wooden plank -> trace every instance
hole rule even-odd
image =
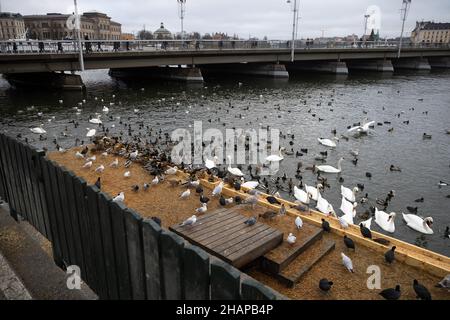
[[[15,174],[19,177],[19,189],[21,193],[20,196],[22,200],[23,205],[23,209],[20,215],[26,220],[32,222],[32,225],[34,225],[34,219],[32,214],[31,203],[29,197],[29,192],[27,188],[27,185],[25,177],[25,167],[21,153],[19,141],[18,143],[15,139],[10,138],[11,148],[13,150],[13,154],[15,158],[15,162],[12,164],[16,166]]]
[[[257,281],[251,278],[246,278],[242,280],[241,287],[241,300],[276,300],[276,295],[271,289]]]
[[[34,166],[35,170],[36,177],[36,181],[38,188],[41,210],[42,215],[46,232],[46,237],[50,242],[52,241],[50,227],[50,223],[48,215],[48,208],[46,199],[45,194],[45,189],[42,169],[41,164],[41,158],[45,157],[45,152],[41,150],[39,151],[33,148],[32,150]]]
[[[184,298],[187,300],[210,300],[210,268],[209,255],[197,246],[186,245],[184,249]]]
[[[81,230],[80,231],[79,215],[73,182],[73,180],[75,177],[74,173],[69,171],[63,170],[62,174],[64,179],[65,189],[67,196],[67,206],[68,216],[70,219],[70,224],[72,228],[71,232],[72,236],[74,261],[71,263],[80,267],[80,269],[84,269],[85,266],[84,259]]]
[[[16,221],[18,220],[17,214],[21,211],[21,205],[17,183],[17,179],[14,173],[14,168],[12,164],[13,161],[11,152],[9,149],[9,138],[3,135],[2,138],[5,151],[4,153],[6,162],[7,170],[6,174],[9,176],[9,184],[10,198],[13,200],[10,204],[9,202],[11,214]]]
[[[17,162],[12,140],[8,137],[6,137],[6,142],[8,149],[8,153],[10,164],[10,169],[11,177],[13,184],[13,191],[16,197],[17,201],[15,210],[18,215],[24,216],[24,212],[26,211],[23,196],[23,190],[21,189],[21,185],[20,176],[18,172]]]
[[[233,234],[229,234],[222,238],[221,237],[221,241],[215,242],[210,244],[209,246],[213,251],[221,252],[234,245],[256,235],[266,230],[271,229],[268,225],[262,224],[256,224],[250,227],[246,226],[248,228],[242,230],[233,237]]]
[[[164,293],[164,299],[180,300],[184,298],[183,295],[184,291],[183,286],[183,272],[184,274],[183,265],[183,258],[184,240],[177,235],[169,231],[162,230],[160,237],[162,270]]]
[[[67,260],[66,262],[70,265],[77,264],[78,261],[76,257],[75,248],[75,238],[73,232],[73,228],[71,218],[71,213],[70,204],[68,200],[68,193],[66,189],[66,182],[64,177],[64,173],[68,171],[63,167],[58,166],[56,169],[56,179],[59,193],[61,208],[60,216],[64,227],[66,237],[68,253],[67,251]]]
[[[162,299],[162,295],[161,286],[162,286],[161,277],[160,244],[159,246],[160,239],[161,227],[151,219],[144,219],[142,226],[145,266],[147,299],[150,300],[158,300]]]
[[[0,134],[0,158],[1,168],[3,176],[3,180],[5,196],[7,196],[3,199],[9,203],[11,215],[13,215],[13,207],[15,207],[15,202],[14,195],[12,191],[9,162],[7,158],[7,147],[4,141],[5,137],[3,134]],[[16,221],[18,217],[14,217]]]
[[[49,225],[51,235],[52,243],[53,258],[56,264],[61,268],[63,264],[62,257],[61,238],[59,234],[58,223],[57,224],[55,202],[54,204],[53,197],[52,184],[50,176],[50,171],[53,173],[50,169],[50,164],[48,160],[43,157],[39,159],[43,179],[43,183],[45,191],[44,195],[45,195],[48,213]]]
[[[99,189],[95,186],[88,186],[85,187],[85,193],[87,197],[87,216],[91,235],[90,240],[92,241],[91,246],[91,252],[94,263],[92,265],[95,279],[95,285],[93,289],[96,292],[100,299],[108,299],[107,285],[106,274],[107,270],[105,266],[102,238],[102,232],[99,221],[98,204],[98,195]]]
[[[146,299],[146,280],[145,276],[143,247],[142,236],[142,227],[141,229],[142,218],[137,213],[132,210],[127,208],[124,212],[125,218],[125,227],[128,245],[129,265],[132,294],[132,300],[142,300]]]
[[[232,213],[228,211],[224,211],[210,217],[205,216],[205,219],[204,219],[192,226],[178,226],[171,228],[177,231],[181,232],[186,235],[192,235],[196,233],[197,232],[204,230],[205,227],[213,225],[237,215],[238,214],[234,212]]]
[[[198,230],[197,232],[190,234],[188,236],[197,239],[202,239],[206,237],[207,238],[210,236],[217,234],[217,232],[222,232],[219,230],[224,230],[225,227],[229,224],[233,224],[233,225],[242,223],[248,218],[241,216],[243,215],[235,214],[231,215],[230,213],[230,216],[225,219],[214,224],[206,227],[202,230]]]
[[[211,262],[211,300],[240,300],[240,272],[228,264],[220,260],[212,259]]]
[[[94,272],[94,261],[93,256],[94,252],[92,247],[94,243],[90,240],[92,236],[89,223],[87,203],[87,198],[85,193],[86,185],[86,181],[75,175],[72,180],[72,184],[76,206],[76,211],[78,217],[81,241],[82,257],[83,265],[81,269],[81,275],[85,282],[93,289],[96,281]]]
[[[115,263],[115,253],[113,243],[114,233],[113,235],[111,224],[111,217],[109,207],[109,203],[112,199],[101,191],[98,195],[99,197],[98,201],[99,211],[99,218],[101,229],[105,263],[107,284],[108,298],[116,300],[119,298],[118,291],[118,284],[116,268]]]
[[[110,202],[111,222],[112,232],[114,236],[113,240],[116,260],[116,269],[118,281],[118,295],[120,300],[128,300],[132,298],[129,266],[128,247],[126,234],[124,217],[125,213],[124,212],[126,208],[123,203]]]
[[[230,243],[227,248],[219,252],[223,254],[228,257],[232,256],[241,255],[243,250],[244,251],[250,250],[250,247],[255,247],[260,245],[266,241],[268,237],[273,237],[274,235],[278,235],[279,231],[272,228],[268,228],[264,230],[249,237],[247,237],[241,241],[237,240]]]
[[[195,226],[202,225],[205,220],[209,220],[220,213],[223,215],[225,211],[229,211],[230,210],[225,208],[221,208],[219,209],[218,209],[213,212],[206,215],[201,216],[197,218],[197,222]],[[185,230],[187,229],[179,224],[171,227],[175,230]],[[192,230],[195,230],[193,227]]]

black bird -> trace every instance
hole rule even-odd
[[[202,194],[201,194],[200,198],[200,202],[203,203],[208,203],[210,199]]]
[[[366,177],[371,178],[372,176],[373,175],[369,172],[366,172],[365,176],[366,174]]]
[[[203,189],[201,185],[198,185],[196,188],[196,193],[203,193]]]
[[[319,281],[319,287],[322,291],[327,292],[330,290],[333,284],[333,282],[328,280],[329,279],[324,278]]]
[[[415,292],[417,296],[417,298],[419,298],[422,300],[432,300],[431,295],[428,289],[424,286],[417,281],[419,280],[414,279],[413,282],[413,287]]]
[[[132,191],[137,192],[139,191],[139,186],[137,185],[133,185],[132,187]]]
[[[364,190],[364,184],[360,183],[357,183],[357,186],[360,191]]]
[[[234,198],[234,202],[237,204],[241,204],[242,202],[242,198],[239,196],[235,196]]]
[[[157,217],[154,216],[150,218],[156,223],[161,226],[161,219]]]
[[[269,196],[265,199],[271,204],[276,204],[281,205],[281,203],[273,196]]]
[[[100,191],[101,187],[101,180],[100,182],[101,178],[99,176],[96,182],[95,181],[95,185]]]
[[[238,191],[241,189],[241,183],[239,181],[235,181],[234,184],[234,188],[237,192]]]
[[[398,300],[400,297],[401,296],[400,285],[396,285],[395,290],[394,288],[390,288],[382,290],[379,294],[384,298],[387,300]]]
[[[360,226],[360,231],[363,236],[364,237],[366,238],[370,238],[371,240],[372,236],[371,231],[361,223]]]
[[[396,246],[393,246],[391,249],[386,252],[384,256],[385,256],[385,261],[390,264],[395,260],[395,252]]]
[[[418,207],[414,207],[408,206],[406,207],[409,212],[413,213],[417,213],[418,209]]]
[[[219,201],[220,205],[225,206],[226,204],[225,198],[221,195]]]
[[[446,226],[445,232],[444,233],[444,237],[446,238],[450,238],[450,230],[449,226]]]
[[[386,239],[382,238],[374,238],[373,241],[387,246],[388,245],[390,244],[390,241]]]
[[[424,197],[422,197],[420,198],[415,200],[416,203],[420,202],[424,202]]]
[[[347,248],[355,250],[355,245],[352,239],[348,237],[346,236],[348,235],[344,235],[344,242]]]
[[[250,226],[254,225],[257,221],[256,217],[252,217],[243,222],[247,225]]]
[[[321,221],[322,219],[322,227],[324,231],[329,232],[331,231],[330,225],[326,220],[322,218]]]

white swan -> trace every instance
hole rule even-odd
[[[298,200],[304,204],[309,204],[310,200],[308,193],[303,190],[298,188],[295,185],[294,187],[294,197]]]
[[[86,137],[91,137],[95,136],[96,132],[96,129],[91,129],[87,128],[88,132],[87,131]]]
[[[333,208],[331,204],[318,193],[318,198],[316,208],[321,212],[327,215],[335,215],[334,209]]]
[[[371,227],[372,217],[370,217],[370,218],[364,221],[361,221],[360,224],[361,224],[368,229],[372,228]]]
[[[357,202],[353,203],[345,199],[345,197],[342,197],[342,202],[340,208],[340,210],[345,214],[341,217],[349,224],[354,224],[353,219],[356,215],[356,210]]]
[[[96,117],[94,117],[89,120],[90,123],[97,124],[101,124],[102,122],[100,119],[101,116],[99,115]]]
[[[306,192],[310,195],[310,198],[317,202],[318,198],[318,190],[322,188],[323,187],[322,184],[318,183],[316,187],[309,186],[305,184],[305,188]]]
[[[356,193],[359,191],[358,187],[354,187],[353,190],[352,190],[341,185],[341,195],[351,202],[355,202],[356,200]]]
[[[375,208],[375,222],[384,230],[388,232],[393,233],[395,232],[395,219],[396,213],[394,212],[390,212],[392,213],[388,214],[386,212],[378,210],[379,209]]]
[[[268,162],[276,162],[280,161],[284,159],[283,154],[284,149],[282,146],[279,150],[279,154],[277,155],[271,155],[265,158],[265,161]]]
[[[215,167],[216,167],[217,161],[218,161],[218,157],[216,156],[214,156],[212,160],[210,159],[206,159],[205,162],[205,166],[207,169],[211,169]]]
[[[333,140],[329,139],[322,138],[318,138],[319,143],[326,146],[331,147],[336,147],[336,144]]]
[[[414,214],[406,214],[402,213],[403,217],[403,218],[409,227],[419,232],[426,234],[432,234],[434,233],[432,229],[431,230],[431,226],[433,222],[433,218],[431,217],[427,217],[424,219]]]
[[[344,159],[342,156],[338,161],[337,166],[337,168],[334,167],[329,165],[324,165],[316,166],[317,170],[326,173],[339,173],[342,171],[341,164]]]
[[[367,133],[369,131],[369,127],[373,125],[376,122],[374,121],[366,122],[364,121],[362,125],[353,127],[349,129],[348,128],[348,132],[356,131],[358,133]]]
[[[45,134],[46,132],[47,131],[42,128],[43,125],[39,125],[41,126],[33,128],[30,129],[32,133],[37,134]]]
[[[259,184],[259,182],[257,181],[246,181],[248,182],[244,182],[241,186],[242,187],[250,189],[252,189],[256,188]]]
[[[227,171],[233,175],[242,177],[244,174],[242,172],[239,168],[235,168],[231,167],[231,157],[229,154],[227,157],[229,162],[227,170],[229,170]]]

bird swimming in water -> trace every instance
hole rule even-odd
[[[400,285],[396,285],[395,290],[394,288],[390,288],[382,290],[379,294],[384,298],[387,300],[398,300],[400,297],[401,296]]]

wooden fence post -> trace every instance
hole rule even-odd
[[[199,247],[191,245],[186,245],[184,249],[184,298],[188,300],[210,300],[210,262],[209,255]]]
[[[161,243],[162,276],[164,291],[164,299],[175,300],[184,299],[183,295],[184,291],[183,286],[183,256],[184,240],[179,236],[169,231],[162,230],[160,237]]]
[[[230,265],[218,259],[212,259],[211,264],[211,300],[240,300],[240,272],[234,268]]]
[[[143,240],[145,264],[146,285],[147,293],[147,300],[158,300],[162,299],[161,263],[160,254],[160,239],[161,227],[151,219],[144,220],[142,225],[143,235]]]
[[[257,281],[249,277],[242,280],[241,289],[241,296],[242,300],[275,300],[276,296],[269,288]]]

